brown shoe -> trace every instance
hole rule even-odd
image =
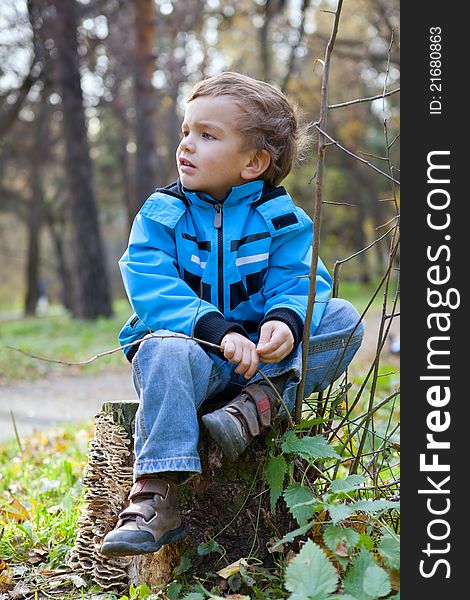
[[[202,420],[211,437],[221,448],[224,454],[230,461],[234,461],[248,446],[255,437],[269,428],[277,411],[278,400],[270,386],[253,383],[245,387],[239,395],[223,407],[203,416]]]
[[[120,513],[116,527],[105,536],[100,552],[107,556],[123,556],[143,554],[158,551],[164,544],[176,542],[185,536],[185,528],[176,510],[177,492],[177,484],[154,478],[141,478],[133,485],[129,497],[131,504]]]

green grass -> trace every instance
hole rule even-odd
[[[50,373],[69,374],[73,371],[92,373],[107,371],[125,364],[125,359],[120,351],[99,359],[85,367],[73,367],[45,362],[20,353],[6,347],[11,346],[42,357],[71,362],[87,359],[98,353],[118,347],[117,336],[120,329],[131,313],[128,301],[121,300],[114,303],[114,318],[99,318],[95,320],[74,320],[71,316],[64,314],[54,314],[50,316],[19,318],[1,322],[1,332],[2,350],[0,354],[0,382],[18,379],[36,379]]]
[[[362,284],[357,282],[345,281],[341,280],[339,288],[339,297],[346,299],[354,305],[360,313],[365,309],[379,285],[381,281],[377,280],[369,284]],[[383,300],[384,287],[382,286],[373,301],[369,311],[381,311]],[[391,281],[390,290],[388,295],[389,299],[388,304],[390,307],[396,285]]]
[[[37,553],[38,560],[44,552],[47,556],[43,568],[55,568],[63,565],[66,552],[73,544],[79,502],[82,492],[80,480],[85,461],[86,447],[91,434],[90,428],[79,427],[75,425],[45,433],[37,433],[24,439],[20,450],[16,440],[0,445],[0,524],[4,529],[0,541],[0,556],[5,560],[22,561],[31,559],[31,553]]]
[[[68,554],[75,541],[75,532],[84,492],[81,479],[86,460],[86,450],[92,434],[92,428],[90,424],[81,426],[73,425],[58,428],[23,438],[21,450],[16,441],[0,443],[0,598],[3,591],[11,591],[16,585],[30,590],[26,598],[89,598],[105,600],[117,600],[115,595],[98,593],[97,586],[69,572],[67,564]]]

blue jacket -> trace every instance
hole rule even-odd
[[[137,340],[150,332],[163,329],[181,333],[218,344],[228,331],[237,331],[245,335],[255,332],[265,321],[275,319],[287,323],[293,332],[296,348],[301,340],[307,302],[313,229],[311,221],[302,209],[296,207],[283,187],[270,187],[259,179],[232,188],[222,203],[206,195],[183,188],[179,181],[152,194],[144,204],[134,221],[127,249],[119,262],[125,287],[134,312],[120,333],[119,340],[122,346]],[[312,334],[319,323],[331,291],[331,279],[323,263],[318,261],[316,301],[313,315]],[[135,345],[122,349],[130,361],[137,349]]]

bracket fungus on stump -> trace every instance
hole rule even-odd
[[[89,575],[102,589],[122,593],[126,591],[131,583],[153,585],[166,584],[174,578],[174,571],[184,552],[191,555],[193,572],[196,576],[215,571],[241,558],[255,556],[267,565],[272,563],[269,546],[273,536],[279,537],[296,527],[290,515],[280,506],[274,514],[270,514],[268,489],[261,476],[267,450],[263,438],[258,438],[236,462],[230,463],[225,460],[219,448],[202,433],[200,441],[200,453],[203,472],[189,480],[187,484],[180,487],[179,507],[189,533],[182,542],[163,546],[159,552],[135,557],[108,558],[100,554],[100,547],[104,535],[113,528],[125,503],[132,484],[133,444],[133,433],[138,402],[106,402],[101,412],[97,414],[95,434],[90,444],[83,480],[86,490],[83,512],[79,520],[76,542],[70,557],[70,567]],[[216,553],[197,553],[198,546],[214,539],[223,550],[223,557]]]

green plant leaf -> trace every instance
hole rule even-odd
[[[323,536],[325,543],[330,550],[336,553],[338,549],[338,546],[345,543],[349,550],[355,547],[361,537],[357,532],[350,528],[346,528],[335,526],[330,526],[324,531]]]
[[[180,600],[204,600],[205,597],[204,594],[197,592],[191,592],[187,594],[185,594],[185,596]]]
[[[400,538],[396,539],[389,535],[384,535],[381,539],[378,549],[378,551],[383,560],[385,565],[391,569],[396,570],[400,570],[400,544],[399,539]]]
[[[252,587],[256,584],[256,580],[252,577],[249,574],[249,573],[245,567],[241,564],[240,565],[240,570],[239,572],[244,583],[250,587]]]
[[[237,572],[229,577],[227,581],[229,586],[230,591],[234,592],[238,592],[240,589],[242,584],[242,580],[241,576],[239,572]]]
[[[388,574],[382,568],[378,566],[374,558],[368,551],[363,548],[357,557],[353,565],[347,572],[344,579],[344,591],[352,595],[358,600],[375,600],[383,597],[389,594],[391,590],[391,586]]]
[[[286,453],[294,453],[299,455],[307,460],[321,459],[326,458],[341,458],[334,449],[322,435],[297,437],[296,433],[290,429],[284,436],[281,446],[282,450]]]
[[[369,550],[373,549],[375,544],[373,540],[369,535],[365,534],[360,534],[360,538],[359,540],[358,547],[359,549],[363,547]]]
[[[271,456],[268,461],[265,470],[266,479],[270,488],[270,503],[271,511],[274,512],[278,500],[282,493],[284,480],[287,469],[286,461],[282,454],[277,456]]]
[[[169,584],[165,591],[165,593],[169,600],[177,600],[180,594],[182,587],[182,585],[174,581],[173,582]]]
[[[310,489],[300,485],[301,484],[292,484],[284,492],[283,496],[287,506],[292,514],[299,524],[301,526],[305,525],[312,516],[314,509],[314,503],[315,499]]]
[[[364,477],[360,475],[353,474],[343,479],[336,479],[332,481],[331,486],[331,490],[336,493],[341,492],[348,492],[361,487],[364,481]]]
[[[343,503],[325,503],[324,506],[328,511],[331,519],[334,525],[340,521],[346,518],[355,512],[354,503],[347,504]]]
[[[174,570],[174,574],[178,576],[187,571],[192,567],[192,562],[190,558],[186,555],[183,555],[178,565],[177,565]]]
[[[294,431],[289,430],[284,434],[281,446],[283,452],[288,453],[300,453],[302,449],[301,441]]]
[[[222,546],[212,539],[202,544],[198,545],[197,549],[197,553],[200,557],[214,552],[217,552],[224,555],[224,550]]]
[[[275,549],[285,543],[292,541],[296,537],[305,534],[313,526],[314,522],[312,521],[307,523],[301,527],[288,533],[284,537],[274,544],[273,549]]]
[[[335,524],[360,510],[370,514],[372,513],[390,509],[394,509],[399,510],[399,503],[385,500],[361,500],[356,502],[346,503],[337,503],[339,502],[324,503],[324,507],[327,509],[334,524]]]
[[[338,575],[336,570],[322,549],[316,544],[309,539],[299,553],[290,563],[286,569],[285,580],[285,586],[288,591],[293,592],[290,597],[291,600],[299,600],[303,597],[309,600],[325,600],[329,594],[335,591],[338,584]]]
[[[309,430],[313,425],[325,423],[329,421],[329,417],[324,417],[326,418],[320,418],[304,419],[299,422],[294,428],[298,431]]]

